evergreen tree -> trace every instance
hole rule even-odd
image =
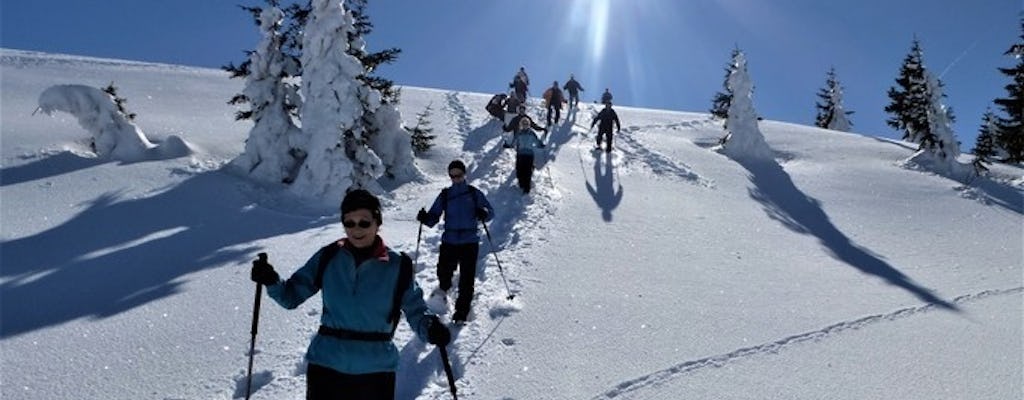
[[[359,120],[364,131],[363,136],[367,145],[380,157],[385,169],[384,175],[390,178],[400,178],[407,179],[418,175],[413,159],[413,151],[409,134],[402,126],[400,114],[397,109],[400,93],[391,80],[371,75],[380,65],[395,62],[401,50],[396,48],[390,48],[383,51],[370,53],[366,49],[365,36],[372,32],[373,26],[366,11],[367,0],[349,0],[345,3],[353,20],[352,28],[347,34],[348,46],[346,53],[358,59],[364,71],[355,78],[369,88],[360,99],[364,112]]]
[[[431,114],[431,105],[428,105],[421,113],[417,114],[417,122],[415,126],[411,128],[405,128],[410,132],[411,138],[411,143],[414,150],[417,154],[421,154],[429,150],[433,145],[433,141],[437,136],[431,134],[433,130],[428,119]]]
[[[987,110],[983,117],[983,121],[978,134],[975,145],[972,153],[975,157],[972,163],[977,173],[981,173],[988,170],[987,165],[991,164],[991,158],[996,155],[996,133],[998,129],[996,125],[996,118],[994,114],[991,110]]]
[[[712,108],[708,111],[715,117],[727,121],[728,119],[728,111],[733,97],[733,93],[729,86],[729,79],[735,71],[737,64],[737,58],[742,53],[737,47],[732,50],[730,61],[725,68],[725,77],[723,81],[723,91],[715,93],[712,102]]]
[[[914,38],[910,51],[904,60],[896,80],[897,86],[890,87],[888,95],[892,102],[884,108],[886,112],[892,115],[886,122],[890,126],[903,132],[902,140],[920,143],[920,136],[927,134],[929,128],[928,115],[928,103],[930,97],[927,92],[925,74],[926,70],[923,61],[923,53],[918,40]]]
[[[368,52],[365,48],[365,38],[374,30],[366,10],[368,0],[346,0],[346,6],[352,14],[354,21],[354,30],[349,33],[349,54],[355,56],[363,65],[366,73],[357,77],[372,88],[381,92],[385,103],[398,104],[401,91],[393,87],[393,81],[382,77],[372,75],[381,64],[390,64],[396,61],[402,50],[394,47],[376,52]]]
[[[766,142],[759,128],[757,115],[753,105],[753,84],[748,73],[745,55],[741,52],[737,52],[733,59],[732,71],[728,80],[728,89],[733,96],[728,111],[728,119],[726,123],[728,127],[728,134],[722,141],[722,152],[733,159],[761,162],[773,160],[774,154]]]
[[[928,129],[919,136],[919,149],[928,151],[939,159],[951,164],[955,162],[959,155],[959,143],[955,138],[952,128],[952,124],[954,120],[951,109],[942,102],[945,96],[941,82],[930,72],[925,71],[925,90],[928,95],[927,110]]]
[[[285,14],[276,6],[276,1],[270,0],[267,8],[244,8],[251,12],[259,11],[258,20],[262,39],[245,63],[244,71],[245,85],[242,92],[233,99],[250,106],[250,110],[240,111],[236,118],[253,120],[253,124],[246,142],[245,151],[233,161],[232,165],[261,181],[291,183],[297,170],[306,157],[304,136],[293,120],[299,98],[296,85],[286,82],[297,70],[294,61],[282,52],[283,37],[279,31]]]
[[[279,20],[272,30],[271,38],[264,38],[264,42],[260,43],[265,54],[259,57],[263,60],[265,66],[276,63],[281,64],[276,78],[265,77],[260,79],[274,79],[279,86],[284,102],[283,106],[292,118],[298,118],[301,101],[299,94],[299,86],[296,82],[296,78],[300,75],[300,63],[297,53],[286,51],[290,48],[294,50],[296,39],[300,34],[301,30],[295,28],[296,21],[290,17],[291,13],[285,13],[285,20]],[[252,100],[244,93],[238,93],[227,102],[232,105],[242,105],[249,104],[251,108],[237,111],[235,115],[235,120],[248,120],[253,118],[253,114],[266,99],[258,99],[254,105]],[[251,69],[254,55],[258,50],[244,50],[246,59],[236,67],[233,62],[220,68],[230,73],[230,78],[248,78],[252,73]],[[262,25],[264,8],[239,6],[252,16],[255,24],[262,33],[267,34]],[[267,4],[267,9],[276,9],[280,11],[280,0],[265,0]],[[281,23],[287,23],[288,29],[281,31]],[[297,5],[292,5],[287,9],[294,9]]]
[[[1007,92],[1007,97],[994,99],[994,103],[1001,108],[1006,117],[997,117],[996,124],[997,129],[996,138],[996,144],[1008,153],[1004,161],[1017,163],[1024,162],[1024,16],[1021,20],[1022,33],[1020,37],[1021,41],[1011,46],[1004,54],[1012,56],[1017,60],[1017,64],[1010,68],[998,68],[999,71],[1010,78],[1011,82],[1004,87]]]
[[[816,103],[817,112],[815,125],[822,128],[848,132],[852,125],[847,116],[853,114],[853,111],[845,111],[842,100],[843,90],[836,76],[835,69],[831,68],[828,72],[826,78],[826,85],[817,94],[821,102]]]
[[[368,147],[368,137],[361,121],[370,92],[356,77],[365,71],[358,59],[348,54],[349,35],[353,30],[353,19],[339,0],[313,0],[302,31],[301,52],[303,105],[301,109],[302,130],[309,136],[308,155],[296,178],[293,189],[303,195],[335,201],[351,188],[363,188],[376,193],[382,190],[374,180],[384,173],[380,158]]]
[[[119,96],[117,92],[117,88],[112,81],[108,86],[102,89],[101,90],[109,95],[114,102],[116,106],[119,113],[125,118],[129,121],[133,121],[136,115],[135,113],[131,113],[126,109],[125,105],[128,101],[126,99]]]

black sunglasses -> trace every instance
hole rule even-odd
[[[373,222],[366,220],[361,220],[357,222],[350,220],[344,220],[342,223],[345,228],[352,228],[358,225],[358,227],[365,229],[371,227],[373,224]]]
[[[464,174],[449,174],[450,178],[455,179],[459,179],[464,177],[466,175]]]

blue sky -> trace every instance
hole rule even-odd
[[[404,85],[490,93],[502,92],[518,66],[525,66],[533,84],[530,90],[534,96],[556,79],[562,84],[572,72],[586,89],[584,101],[593,101],[606,86],[612,90],[619,105],[701,112],[708,110],[713,93],[720,90],[731,49],[736,45],[747,54],[749,71],[755,85],[754,104],[759,113],[769,119],[812,125],[817,91],[824,85],[826,71],[833,65],[846,92],[845,102],[856,132],[893,138],[898,134],[885,125],[887,94],[915,35],[922,42],[927,68],[940,75],[957,119],[954,128],[965,152],[971,150],[982,114],[994,98],[1006,95],[1002,87],[1010,81],[995,69],[1015,64],[1003,51],[1020,39],[1019,17],[1024,0],[869,0],[847,1],[795,0],[540,0],[492,1],[467,0],[425,1],[370,0],[369,12],[376,29],[367,39],[371,50],[397,46],[404,51],[396,64],[381,68],[380,73]],[[211,0],[53,0],[44,2],[5,2],[0,11],[0,46],[8,48],[210,67],[243,61],[243,50],[253,48],[258,40],[256,28],[237,4],[259,5],[263,2]]]

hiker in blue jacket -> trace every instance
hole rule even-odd
[[[418,221],[430,227],[436,226],[443,214],[445,222],[441,242],[437,267],[439,287],[432,295],[446,300],[448,292],[451,288],[455,269],[459,270],[459,278],[458,295],[452,320],[458,324],[465,323],[469,316],[473,297],[480,238],[479,233],[480,224],[488,222],[493,218],[494,210],[484,194],[478,189],[467,183],[465,164],[459,160],[454,160],[448,166],[448,172],[452,185],[442,190],[433,203],[429,211],[421,208],[417,216]]]
[[[307,399],[333,399],[342,396],[349,399],[394,399],[399,354],[392,340],[401,309],[409,325],[420,339],[439,346],[446,346],[451,340],[450,331],[437,317],[428,312],[421,290],[414,279],[411,259],[388,248],[378,234],[382,220],[380,200],[366,190],[350,191],[341,202],[341,215],[346,237],[321,249],[286,280],[282,281],[272,266],[264,260],[253,261],[251,280],[266,286],[268,295],[284,308],[292,310],[322,289],[323,306],[318,333],[313,338],[307,350]]]
[[[525,194],[530,192],[535,156],[535,149],[545,147],[542,141],[540,140],[535,131],[546,131],[546,128],[537,125],[526,113],[526,108],[521,106],[518,115],[511,120],[509,124],[503,127],[504,131],[514,131],[513,141],[511,146],[516,148],[516,173],[518,185]]]

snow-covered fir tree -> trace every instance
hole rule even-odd
[[[926,71],[926,91],[929,96],[927,115],[928,119],[928,130],[919,135],[919,149],[927,151],[939,159],[952,163],[960,156],[959,144],[952,129],[953,116],[949,107],[944,104],[943,100],[945,96],[943,92],[943,85],[934,75]]]
[[[238,118],[252,120],[254,124],[247,139],[244,152],[232,161],[232,165],[260,181],[290,183],[306,156],[305,147],[306,138],[293,120],[293,113],[300,103],[296,85],[287,80],[298,74],[298,65],[293,59],[282,52],[283,38],[279,30],[285,14],[273,4],[263,9],[254,9],[260,12],[258,21],[262,39],[255,50],[249,53],[249,58],[243,67],[237,69],[240,74],[245,73],[246,83],[242,93],[234,98],[231,102],[248,104],[250,109],[239,113]]]
[[[365,44],[351,45],[348,53],[359,59],[367,72],[358,78],[372,88],[381,92],[384,102],[397,105],[400,95],[400,90],[394,87],[393,82],[389,79],[373,75],[374,71],[382,64],[390,64],[396,61],[402,50],[394,47],[376,52],[370,52],[366,50]],[[366,11],[367,0],[347,0],[346,4],[354,19],[354,30],[350,35],[350,43],[365,41],[365,37],[372,33],[373,25]]]
[[[429,103],[426,108],[421,112],[417,114],[417,120],[416,125],[410,128],[406,128],[410,133],[413,150],[417,154],[422,154],[429,150],[433,145],[433,141],[437,136],[432,134],[433,129],[430,125],[429,117],[432,111],[431,105]]]
[[[1004,116],[998,118],[996,125],[998,129],[996,136],[996,143],[1006,154],[1005,161],[1017,163],[1024,162],[1024,16],[1021,20],[1022,33],[1020,37],[1021,41],[1011,46],[1004,54],[1014,57],[1016,65],[1010,68],[999,68],[1000,72],[1010,78],[1011,82],[1004,86],[1008,96],[1002,98],[998,98],[993,101],[1003,112]]]
[[[944,95],[941,82],[929,72],[925,70],[925,93],[928,95],[925,114],[928,122],[926,129],[917,134],[919,150],[904,162],[957,180],[968,179],[972,176],[976,175],[976,171],[956,161],[960,154],[959,143],[956,139],[951,126],[953,121],[951,110],[943,102]]]
[[[360,119],[368,145],[379,157],[384,166],[386,177],[404,181],[419,177],[420,173],[415,166],[409,133],[402,127],[401,116],[397,107],[400,93],[390,80],[372,75],[378,66],[394,62],[401,50],[396,48],[391,48],[378,52],[369,52],[366,48],[365,36],[372,32],[372,25],[366,12],[366,0],[349,0],[347,4],[353,19],[353,28],[348,34],[349,45],[347,53],[359,59],[365,71],[356,77],[360,81],[369,89],[362,98],[364,113]]]
[[[299,194],[333,202],[341,198],[349,188],[363,188],[377,192],[382,191],[375,180],[384,173],[380,158],[369,148],[365,129],[360,120],[364,114],[364,99],[368,99],[369,89],[356,78],[365,72],[358,59],[348,53],[349,34],[353,29],[353,19],[339,0],[313,0],[303,34],[302,47],[302,89],[305,101],[301,111],[302,129],[309,137],[307,156],[292,187]]]
[[[722,152],[734,159],[753,161],[768,161],[773,159],[774,153],[767,144],[758,126],[758,118],[752,102],[753,86],[747,70],[747,64],[743,53],[738,50],[733,59],[732,71],[728,80],[728,90],[733,94],[728,110],[727,128],[729,132],[727,137],[723,139]]]
[[[709,111],[711,115],[724,121],[728,120],[728,113],[733,94],[729,86],[729,80],[734,71],[736,64],[736,59],[741,52],[738,47],[732,50],[730,61],[725,68],[725,76],[723,80],[723,91],[715,93],[712,100],[712,106]]]
[[[886,121],[889,126],[902,131],[902,140],[920,143],[920,136],[926,134],[929,128],[928,114],[930,97],[927,92],[927,81],[925,75],[926,69],[923,63],[923,52],[918,41],[915,37],[910,51],[904,60],[896,80],[897,85],[890,88],[887,92],[891,102],[884,110],[892,116]]]
[[[996,118],[994,114],[991,110],[986,110],[982,122],[979,132],[977,136],[975,145],[972,151],[974,158],[972,165],[979,174],[984,171],[988,170],[987,165],[990,165],[992,159],[996,154],[996,133],[998,129],[996,125]]]
[[[815,125],[819,127],[834,130],[846,132],[850,131],[852,125],[847,116],[853,114],[853,111],[846,111],[843,105],[843,89],[836,76],[834,67],[827,72],[825,87],[819,90],[817,95],[820,101],[816,103],[817,113]]]

